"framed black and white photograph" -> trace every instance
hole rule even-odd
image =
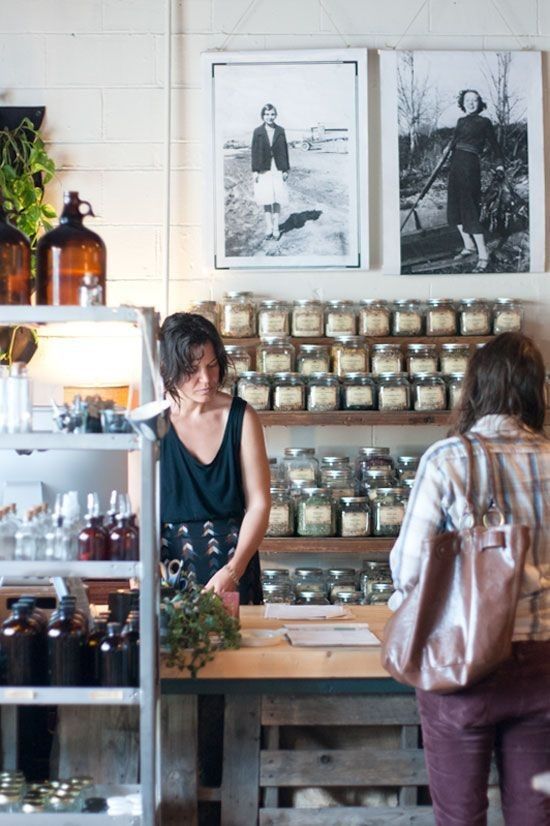
[[[202,54],[206,96],[204,169],[206,189],[204,224],[207,262],[216,269],[241,268],[296,268],[309,267],[368,268],[366,49],[279,52],[219,52]]]
[[[544,271],[544,175],[541,64],[540,52],[434,51],[381,52],[384,272],[407,274],[516,273]]]

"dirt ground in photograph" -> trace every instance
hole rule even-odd
[[[289,202],[282,209],[280,217],[280,240],[265,240],[265,228],[263,208],[254,202],[249,150],[225,152],[225,229],[226,255],[239,257],[268,256],[342,256],[348,253],[349,192],[348,187],[350,158],[348,154],[314,149],[308,152],[289,146],[291,168],[287,182]]]

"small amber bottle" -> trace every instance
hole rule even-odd
[[[37,251],[37,303],[52,305],[79,305],[81,288],[91,281],[99,287],[103,303],[105,302],[106,258],[105,244],[99,236],[83,225],[83,218],[94,213],[89,202],[80,200],[78,192],[72,191],[64,194],[64,204],[59,226],[45,234],[38,242]],[[80,211],[83,206],[88,210]]]
[[[0,198],[0,304],[25,305],[30,304],[31,292],[30,242],[26,235],[9,222]]]

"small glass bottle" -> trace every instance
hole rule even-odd
[[[465,298],[458,301],[458,309],[459,331],[462,336],[491,335],[492,319],[491,307],[485,299]]]
[[[399,344],[389,343],[378,343],[372,345],[371,352],[371,367],[373,375],[389,372],[400,372],[402,369],[402,352]]]
[[[269,410],[271,403],[271,383],[268,377],[264,374],[253,371],[245,371],[239,378],[237,384],[237,395],[242,398],[256,410]]]
[[[446,385],[442,376],[437,373],[418,373],[411,377],[412,385],[412,406],[415,411],[430,411],[445,410],[447,407],[447,400]]]
[[[139,614],[132,612],[128,615],[126,623],[123,628],[121,636],[122,660],[124,686],[139,687],[139,665],[140,651]]]
[[[410,409],[410,385],[405,373],[391,372],[386,373],[381,373],[378,378],[378,404],[379,410],[394,411]]]
[[[289,337],[279,337],[269,336],[262,339],[256,350],[256,366],[259,371],[265,373],[292,372],[294,364],[295,350],[291,342]]]
[[[94,620],[93,628],[87,639],[85,651],[85,666],[86,679],[85,684],[89,686],[98,686],[101,684],[100,669],[100,646],[107,633],[107,619],[99,617]]]
[[[437,372],[438,363],[437,346],[433,344],[427,344],[415,343],[413,344],[408,344],[406,348],[406,371],[410,374],[424,372]]]
[[[366,372],[353,372],[342,375],[341,402],[341,406],[343,410],[367,410],[376,409],[377,402],[376,395],[376,383],[372,377]]]
[[[215,326],[217,326],[218,320],[218,306],[216,301],[212,300],[201,300],[193,302],[188,312],[200,315],[208,320]]]
[[[107,633],[103,641],[100,646],[100,663],[101,685],[105,687],[120,687],[125,686],[123,654],[121,636],[121,624],[116,622],[107,624]]]
[[[311,375],[313,373],[330,372],[330,354],[328,345],[310,344],[306,345],[299,345],[297,356],[297,371],[305,376]]]
[[[426,317],[426,336],[451,336],[456,334],[457,330],[457,313],[452,299],[437,299],[433,298],[427,300]]]
[[[329,337],[336,336],[356,336],[357,320],[356,309],[353,301],[347,300],[329,300],[325,306],[325,335]]]
[[[285,372],[276,372],[272,378],[272,406],[274,411],[287,412],[301,410],[305,410],[305,386],[303,377],[299,373]]]
[[[310,337],[319,337],[323,336],[324,330],[324,313],[323,302],[316,300],[295,300],[293,306],[291,320],[291,335],[297,338]]]
[[[340,402],[340,388],[338,376],[328,373],[313,373],[308,378],[306,408],[311,412],[324,412],[338,410]]]
[[[359,334],[371,337],[382,337],[389,336],[391,332],[391,310],[388,302],[380,299],[363,299],[360,304],[359,315]]]
[[[103,524],[103,519],[99,512],[99,506],[97,500],[93,495],[88,494],[88,510],[85,518],[87,523],[78,536],[78,559],[86,561],[94,560],[103,561],[109,559],[109,535]]]
[[[335,339],[332,348],[333,371],[339,376],[351,372],[368,372],[368,347],[363,336],[344,336],[338,335]]]
[[[447,376],[448,400],[448,406],[450,410],[454,409],[459,405],[461,396],[463,382],[464,380],[464,373],[460,372],[452,373]]]
[[[42,637],[38,630],[37,624],[31,620],[29,605],[16,602],[12,607],[11,615],[4,621],[0,630],[0,647],[4,662],[5,684],[18,686],[27,685],[35,685],[39,683],[38,665],[39,661],[38,652]]]
[[[90,203],[79,198],[78,192],[72,191],[64,194],[64,206],[58,227],[51,230],[41,237],[38,242],[36,255],[37,265],[36,281],[37,285],[37,303],[52,305],[79,305],[79,289],[85,276],[96,276],[105,304],[106,274],[106,251],[105,244],[99,236],[83,225],[83,217],[94,215]],[[85,212],[81,211],[83,206],[87,208]]]
[[[378,494],[372,505],[373,509],[373,532],[375,536],[398,536],[403,521],[405,509],[405,505],[396,488],[382,488],[378,490]]]
[[[75,617],[75,609],[69,602],[60,605],[56,618],[49,623],[47,632],[48,650],[48,664],[49,684],[59,686],[78,686],[82,684],[85,671],[85,638],[82,627]]]
[[[408,336],[421,335],[423,330],[423,319],[422,306],[419,301],[412,299],[399,299],[394,302],[392,321],[392,335],[399,336]]]
[[[493,312],[493,333],[496,335],[506,332],[521,332],[523,324],[523,304],[519,299],[503,298],[497,298],[494,303]]]
[[[290,305],[288,302],[279,300],[265,300],[259,303],[258,314],[258,333],[260,337],[267,336],[288,336],[290,332]]]
[[[231,291],[224,294],[220,307],[220,320],[219,327],[221,336],[231,338],[242,338],[253,337],[256,333],[256,310],[252,292],[246,291]]]
[[[6,431],[11,434],[16,433],[26,433],[32,431],[32,402],[31,385],[26,364],[22,362],[11,362],[5,387],[6,393]]]
[[[294,532],[294,500],[285,488],[271,488],[271,506],[268,525],[266,532],[266,536],[292,536]]]
[[[30,242],[27,236],[8,221],[2,201],[0,196],[0,305],[29,305],[31,301],[31,261]]]
[[[117,514],[117,525],[111,529],[109,537],[109,559],[117,561],[131,561],[139,559],[139,529],[130,523],[130,514]]]
[[[456,343],[443,343],[440,349],[440,369],[442,373],[466,372],[470,355],[470,348],[468,344]]]
[[[288,487],[292,486],[295,482],[307,482],[311,488],[316,484],[319,473],[319,464],[315,456],[315,448],[285,448],[281,465],[282,479]]]
[[[335,536],[335,504],[329,488],[306,488],[301,491],[297,506],[296,531],[298,536]]]
[[[369,536],[371,531],[371,525],[369,501],[367,497],[344,497],[339,499],[338,514],[338,534],[343,537]]]

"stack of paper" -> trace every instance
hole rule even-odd
[[[336,619],[350,617],[354,616],[343,605],[293,605],[272,603],[266,605],[264,614],[265,618],[287,620],[309,620]]]
[[[321,623],[309,623],[307,624],[289,624],[285,626],[286,634],[292,645],[301,646],[323,647],[338,646],[380,646],[380,641],[370,630],[367,623],[344,623],[334,626]]]

